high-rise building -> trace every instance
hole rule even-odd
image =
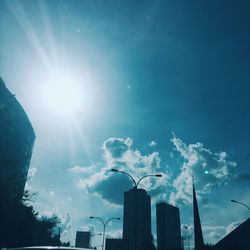
[[[90,246],[90,231],[78,231],[77,230],[76,235],[75,247],[82,248],[89,248]]]
[[[160,250],[181,250],[181,246],[182,244],[181,240],[180,219],[179,208],[164,202],[161,202],[156,205],[156,211],[157,233],[157,249]]]
[[[204,243],[202,231],[200,219],[199,213],[198,206],[195,189],[194,184],[193,182],[193,207],[194,225],[194,240],[195,250],[203,250],[204,248]]]
[[[123,239],[128,240],[129,250],[138,250],[144,247],[150,242],[152,238],[151,233],[151,199],[145,190],[141,189],[134,188],[124,193],[124,203],[123,226]]]
[[[111,239],[107,238],[106,240],[105,249],[108,250],[128,250],[128,241],[123,239]]]
[[[31,158],[35,136],[32,126],[24,110],[15,97],[6,87],[2,79],[0,77],[0,188],[3,189],[11,195],[15,199],[20,199],[22,198],[26,181]]]

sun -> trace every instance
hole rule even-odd
[[[43,97],[44,103],[48,109],[56,115],[65,116],[67,117],[72,116],[80,112],[83,108],[84,102],[86,103],[87,96],[86,89],[84,89],[84,83],[76,79],[72,76],[60,73],[61,74],[54,74],[44,85],[43,93]]]

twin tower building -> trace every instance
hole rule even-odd
[[[124,202],[123,225],[123,243],[120,249],[127,250],[151,250],[155,249],[151,232],[151,199],[145,190],[135,187],[124,193]],[[156,216],[157,246],[157,250],[180,250],[184,247],[181,236],[180,215],[179,208],[165,202],[156,203]],[[194,184],[193,185],[193,208],[194,230],[194,250],[202,250],[206,249],[204,244],[202,231],[196,195]],[[106,250],[113,250],[118,248],[116,247],[107,247],[111,244],[106,244]],[[190,250],[189,234],[187,231],[187,245]]]
[[[124,193],[124,203],[123,226],[123,237],[124,243],[128,243],[126,249],[132,250],[147,249],[152,249],[153,243],[153,237],[151,231],[151,199],[145,190],[141,189],[133,188],[132,189]],[[181,250],[182,248],[181,240],[180,219],[179,209],[176,207],[164,202],[159,202],[156,206],[157,250]]]

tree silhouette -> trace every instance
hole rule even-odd
[[[22,200],[17,200],[15,196],[12,195],[9,188],[12,183],[8,181],[1,179],[0,182],[0,248],[5,247],[20,247],[27,246],[44,245],[48,245],[52,246],[61,245],[61,240],[60,242],[59,236],[54,233],[54,229],[58,226],[59,220],[56,215],[50,218],[46,217],[39,217],[39,215],[29,203],[33,198],[37,194],[31,194],[26,192]]]
[[[58,234],[54,234],[53,231],[54,229],[60,221],[59,220],[56,216],[53,216],[50,218],[44,216],[42,217],[36,221],[34,229],[33,240],[33,245],[37,245],[41,246],[45,245],[56,246],[60,246],[61,244]]]

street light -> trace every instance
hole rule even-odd
[[[186,231],[187,235],[186,233],[187,236],[187,240],[188,248],[190,250],[190,246],[189,233],[188,226],[185,225],[184,229],[185,227]]]
[[[130,180],[131,178],[134,184],[135,194],[135,235],[135,249],[137,249],[138,245],[137,232],[138,228],[137,227],[137,215],[138,211],[137,200],[137,192],[139,183],[145,178],[150,177],[162,177],[162,174],[152,174],[146,175],[142,177],[136,182],[132,175],[126,172],[122,171],[112,168],[111,170],[112,172],[116,172],[124,174],[128,176],[129,176]]]
[[[231,200],[231,202],[237,203],[242,205],[245,206],[249,211],[250,209],[250,207],[243,203],[235,200]]]
[[[91,237],[98,236],[102,235],[102,233],[96,233],[98,234],[94,234],[90,235]]]
[[[102,246],[102,250],[104,250],[105,236],[105,232],[107,223],[111,221],[112,220],[120,220],[120,219],[119,217],[115,218],[111,218],[105,221],[101,218],[99,217],[90,216],[89,218],[92,219],[96,219],[100,221],[101,221],[101,222],[103,225],[103,233]]]
[[[111,170],[112,172],[116,172],[124,174],[130,177],[130,180],[131,178],[134,184],[134,188],[137,189],[139,184],[144,178],[151,177],[162,177],[162,174],[152,174],[146,175],[142,177],[136,182],[132,175],[129,174],[129,173],[122,171],[112,168]]]

